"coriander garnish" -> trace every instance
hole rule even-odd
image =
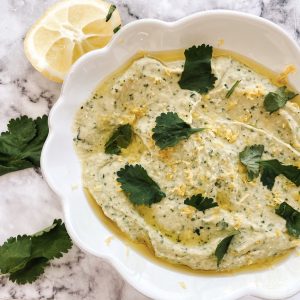
[[[252,145],[250,146],[246,146],[244,150],[243,151],[239,153],[239,157],[242,164],[247,168],[248,176],[248,177],[250,181],[259,176],[260,168],[259,162],[260,162],[262,155],[264,151],[264,146],[262,145]]]
[[[218,203],[214,202],[214,200],[213,198],[203,197],[202,194],[196,194],[198,195],[194,195],[190,198],[187,198],[184,202],[184,204],[189,205],[194,207],[198,210],[203,212],[208,209],[211,208],[218,206]]]
[[[276,92],[270,92],[265,96],[264,101],[264,106],[267,111],[271,113],[270,114],[276,111],[285,106],[286,103],[298,95],[293,92],[288,90],[287,89],[286,85],[282,87],[278,88]]]
[[[179,143],[182,140],[187,139],[193,134],[204,130],[204,128],[192,128],[191,125],[185,122],[179,117],[177,113],[171,112],[163,113],[156,118],[156,126],[152,129],[153,133],[152,137],[155,141],[156,145],[160,147],[160,149],[164,149],[168,147],[172,147]]]
[[[181,77],[178,83],[182,89],[187,89],[195,91],[201,93],[206,93],[214,87],[214,84],[217,79],[212,72],[211,63],[212,54],[213,48],[208,45],[203,44],[197,47],[193,46],[190,48],[185,50],[185,60],[184,69],[181,75]]]
[[[230,235],[225,238],[219,242],[215,251],[215,255],[217,258],[217,266],[219,267],[220,264],[223,258],[227,252],[231,242],[233,238],[236,234],[237,233]]]
[[[138,205],[147,205],[149,206],[154,203],[160,202],[162,198],[166,196],[164,192],[162,192],[158,184],[150,177],[145,169],[140,165],[127,165],[123,168],[117,172],[117,181],[121,183],[121,187],[124,192],[132,203]]]
[[[113,133],[105,145],[105,153],[119,155],[121,152],[122,147],[123,149],[127,148],[130,144],[132,140],[132,128],[130,124],[126,124],[124,125],[120,125]]]
[[[260,162],[261,167],[262,171],[261,180],[264,186],[266,186],[270,191],[273,187],[275,182],[276,177],[279,175],[283,175],[297,186],[300,186],[300,170],[298,167],[291,165],[285,165],[276,159],[271,159],[273,160],[264,160]]]
[[[280,205],[276,210],[276,214],[280,216],[286,220],[286,227],[288,231],[289,234],[295,237],[299,238],[300,236],[300,213],[291,206],[286,202],[284,202],[280,204]]]
[[[277,176],[283,175],[297,186],[300,186],[300,170],[298,167],[291,165],[285,165],[277,159],[265,160],[261,160],[264,149],[264,145],[254,145],[248,146],[238,155],[242,164],[246,166],[248,173],[248,177],[250,181],[257,177],[258,177],[261,172],[261,182],[270,190],[272,190]]]

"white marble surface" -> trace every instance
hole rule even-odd
[[[50,82],[33,69],[24,56],[22,45],[25,34],[29,27],[54,0],[0,0],[0,131],[5,130],[9,119],[23,114],[33,117],[48,113],[59,94],[61,85]],[[143,300],[148,299],[128,285],[109,264],[100,259],[84,253],[74,246],[72,250],[62,258],[54,261],[41,278],[33,284],[21,286],[12,283],[4,276],[0,277],[0,299],[26,299],[30,300],[45,299],[58,299],[67,300],[71,299],[124,300]],[[50,224],[54,218],[62,217],[60,202],[57,196],[52,192],[43,179],[39,170],[29,169],[0,177],[0,245],[11,235],[34,232]],[[198,11],[220,8],[236,10],[246,12],[267,18],[278,24],[287,31],[299,42],[300,38],[300,0],[167,0],[118,0],[113,2],[117,4],[124,23],[143,18],[158,18],[164,20],[171,21]],[[300,293],[290,299],[300,299]],[[247,296],[243,300],[257,299]]]

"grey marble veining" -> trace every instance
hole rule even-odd
[[[0,7],[0,131],[5,130],[8,120],[23,114],[34,117],[48,113],[58,97],[61,85],[49,81],[33,69],[25,57],[23,50],[23,41],[26,32],[31,25],[54,0],[1,0]],[[109,264],[103,260],[84,253],[74,246],[72,250],[61,259],[54,260],[43,276],[33,284],[29,285],[19,286],[11,282],[4,276],[0,277],[0,299],[24,299],[29,300],[48,299],[77,300],[81,299],[94,300],[143,300],[148,299],[127,284]],[[150,0],[117,0],[113,2],[118,6],[124,24],[142,18],[156,18],[167,21],[172,21],[195,12],[211,9],[228,9],[246,12],[266,18],[281,26],[296,40],[300,42],[300,0],[294,0]],[[0,177],[0,245],[10,236],[25,233],[32,233],[52,223],[52,219],[62,217],[60,202],[58,198],[50,189],[42,177],[40,171],[35,169],[29,169]],[[290,299],[300,299],[300,293]],[[256,299],[253,297],[244,297],[243,300]]]

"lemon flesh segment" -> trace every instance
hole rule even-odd
[[[105,20],[111,4],[100,0],[63,0],[49,8],[47,12],[34,25],[27,34],[24,43],[24,48],[26,56],[33,66],[35,68],[45,76],[51,80],[58,82],[62,82],[65,76],[74,62],[82,55],[92,50],[104,47],[110,40],[114,34],[113,30],[122,23],[117,9],[113,12],[112,16],[107,23]]]

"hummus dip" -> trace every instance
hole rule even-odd
[[[275,257],[298,245],[300,240],[288,233],[285,219],[275,213],[275,209],[284,201],[296,210],[300,210],[299,188],[284,176],[277,176],[272,190],[263,185],[259,177],[249,181],[246,168],[240,161],[239,154],[248,146],[258,144],[264,145],[263,160],[277,159],[286,165],[300,166],[300,110],[296,98],[287,102],[285,106],[271,114],[263,107],[264,97],[270,92],[275,92],[278,88],[270,79],[256,72],[231,56],[214,56],[211,61],[212,72],[217,79],[212,90],[205,94],[180,88],[178,82],[183,70],[184,60],[164,61],[145,56],[132,62],[129,67],[118,72],[102,83],[89,100],[79,110],[75,120],[76,137],[74,141],[77,152],[82,162],[83,184],[101,207],[105,215],[112,220],[131,240],[146,244],[153,249],[156,256],[173,263],[186,265],[193,269],[210,270],[231,270]],[[117,172],[129,164],[142,166],[165,194],[162,200],[149,206],[133,204],[121,188]],[[205,128],[200,132],[195,133],[174,146],[160,149],[152,138],[157,116],[168,112],[176,112],[181,119],[193,128]],[[117,127],[129,123],[133,131],[132,141],[119,155],[105,154],[105,145]],[[183,202],[197,193],[212,198],[218,205],[202,211]],[[216,249],[221,241],[230,235],[234,236],[219,266],[217,262]],[[239,80],[232,94],[228,97],[228,91]]]

